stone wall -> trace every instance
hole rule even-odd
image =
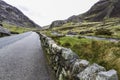
[[[56,75],[57,80],[118,80],[117,72],[115,70],[111,70],[107,71],[106,70],[105,68],[95,63],[94,64],[90,64],[89,61],[78,58],[80,57],[70,49],[59,46],[50,38],[45,35],[41,34],[40,33],[40,37],[43,48],[45,51],[49,62]]]

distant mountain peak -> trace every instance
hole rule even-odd
[[[41,27],[35,23],[26,16],[19,10],[15,7],[11,5],[8,4],[2,0],[0,0],[0,20],[1,22],[5,22],[11,24],[23,27]]]

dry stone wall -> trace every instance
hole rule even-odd
[[[51,65],[51,66],[54,71],[56,75],[57,80],[118,80],[117,72],[113,69],[114,70],[105,71],[107,70],[103,67],[95,63],[94,64],[90,64],[89,61],[78,58],[80,57],[70,49],[59,46],[50,38],[45,35],[41,34],[40,33],[40,38],[42,42],[41,41],[44,50],[45,50],[48,60]]]

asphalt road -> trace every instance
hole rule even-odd
[[[51,73],[48,72],[50,72],[46,63],[46,62],[41,46],[38,34],[37,34],[34,32],[30,32],[26,33],[14,36],[2,38],[0,38],[0,80],[54,80],[52,79],[51,78]]]

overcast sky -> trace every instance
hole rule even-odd
[[[50,24],[52,21],[57,20],[62,20],[67,18],[73,15],[77,15],[85,12],[90,9],[90,7],[98,1],[100,0],[3,0],[10,4],[18,8],[19,9],[26,15],[31,19],[38,24],[42,26]]]

